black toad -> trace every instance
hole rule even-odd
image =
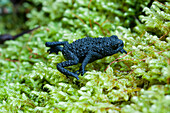
[[[85,72],[85,67],[87,64],[92,62],[98,59],[101,59],[107,56],[110,56],[114,54],[119,52],[123,53],[123,52],[127,54],[127,52],[123,49],[124,45],[123,41],[119,39],[118,38],[117,36],[113,35],[109,37],[99,38],[95,38],[87,37],[77,40],[72,43],[69,44],[67,41],[61,42],[46,42],[46,46],[51,48],[47,51],[51,53],[55,52],[57,55],[60,50],[67,61],[62,62],[57,64],[57,68],[59,71],[67,76],[72,76],[78,79],[76,80],[80,80],[79,79],[78,75],[81,74],[82,76]],[[68,70],[63,67],[65,67],[78,64],[78,63],[82,63],[80,69],[74,73],[69,71]],[[63,45],[63,47],[59,46],[62,45]]]

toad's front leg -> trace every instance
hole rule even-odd
[[[81,72],[80,72],[82,76],[84,75],[85,71],[85,66],[89,63],[95,61],[95,60],[103,58],[104,57],[100,54],[96,52],[90,51],[89,51],[82,63],[81,67],[80,68]]]

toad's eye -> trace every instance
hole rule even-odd
[[[118,48],[118,44],[115,44],[113,47],[113,49],[117,49]]]

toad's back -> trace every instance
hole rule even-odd
[[[84,56],[90,51],[96,52],[100,52],[104,45],[109,42],[106,38],[95,38],[88,37],[81,39],[77,40],[74,42],[68,45],[68,49],[72,52],[79,57],[83,57]]]

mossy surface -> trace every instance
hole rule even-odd
[[[0,112],[18,112],[22,113],[31,112],[63,112],[82,113],[86,112],[107,113],[119,112],[126,113],[168,113],[170,110],[170,53],[169,49],[170,45],[170,23],[170,9],[169,11],[170,1],[155,1],[145,0],[141,2],[137,0],[125,0],[121,1],[113,0],[52,0],[45,1],[39,0],[29,0],[33,3],[25,5],[31,9],[27,15],[28,19],[26,25],[30,28],[40,25],[42,26],[31,34],[27,34],[13,41],[6,41],[4,45],[0,45]],[[87,65],[86,68],[87,71],[84,76],[80,76],[80,80],[70,77],[68,78],[56,69],[56,64],[64,61],[62,53],[49,55],[45,46],[45,42],[50,41],[67,41],[70,43],[78,39],[88,36],[94,37],[116,35],[122,40],[123,40],[125,45],[124,49],[129,53],[127,55],[119,53],[113,55],[96,61]],[[73,72],[78,69],[80,65],[77,65],[66,68]],[[41,6],[40,8],[31,6]]]

